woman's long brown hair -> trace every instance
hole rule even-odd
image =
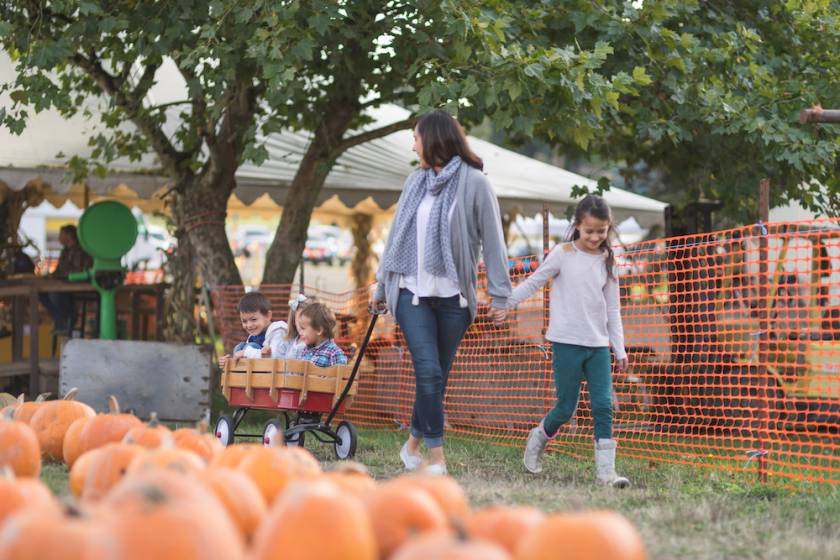
[[[469,165],[480,170],[484,169],[482,159],[472,152],[468,145],[465,133],[459,123],[448,113],[442,110],[435,110],[420,117],[416,124],[416,128],[421,140],[423,152],[423,158],[430,167],[443,167],[456,155],[460,156],[463,161]]]

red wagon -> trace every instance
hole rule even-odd
[[[333,430],[331,423],[336,415],[345,411],[357,389],[354,381],[380,312],[371,310],[371,319],[364,339],[356,355],[353,365],[339,365],[323,368],[307,361],[288,359],[248,359],[228,360],[222,373],[221,384],[223,393],[229,404],[237,408],[231,416],[223,415],[216,421],[215,436],[226,446],[233,443],[236,430],[250,409],[280,411],[284,421],[278,418],[267,421],[262,434],[239,434],[240,437],[262,437],[264,445],[273,446],[279,434],[283,434],[286,445],[304,445],[306,433],[312,433],[315,438],[324,443],[334,443],[336,458],[347,459],[354,456],[357,443],[357,432],[351,421],[343,420]]]

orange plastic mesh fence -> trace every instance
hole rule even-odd
[[[840,222],[829,220],[752,226],[711,233],[647,241],[616,248],[629,367],[626,372],[614,372],[614,432],[624,456],[735,471],[755,472],[759,475],[840,484]],[[526,435],[554,403],[550,345],[543,338],[547,317],[547,298],[542,290],[521,305],[504,326],[496,327],[485,317],[486,303],[464,337],[449,378],[446,396],[447,432],[479,437],[498,444],[523,446]],[[412,363],[398,327],[389,316],[377,328],[362,365],[358,392],[348,415],[361,424],[406,426],[415,400]],[[312,291],[338,313],[338,342],[351,351],[365,333],[367,290],[337,294]],[[551,446],[555,451],[591,457],[593,429],[585,383],[578,411]],[[227,349],[242,338],[236,306],[242,288],[223,288],[214,293],[216,311]],[[286,313],[289,294],[298,290],[287,286],[262,286],[279,313]],[[536,257],[510,260],[511,277],[516,285],[539,264]],[[481,297],[485,286],[482,275],[479,282]]]

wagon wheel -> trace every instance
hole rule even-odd
[[[235,427],[234,421],[229,415],[223,415],[218,418],[214,431],[216,438],[220,441],[222,445],[226,447],[233,444]]]
[[[273,447],[283,443],[283,431],[282,423],[277,419],[273,419],[268,421],[265,425],[263,433],[263,445],[266,447]]]
[[[295,446],[304,447],[305,443],[305,432],[301,432],[293,435],[287,435],[285,439],[285,446]],[[297,425],[299,423],[295,420],[291,420],[287,418],[287,430]]]
[[[342,421],[336,428],[337,441],[335,443],[335,452],[336,456],[339,460],[343,460],[351,458],[355,455],[357,443],[357,431],[351,422],[347,421]]]

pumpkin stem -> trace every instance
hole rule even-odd
[[[148,426],[154,428],[158,426],[159,426],[159,421],[158,416],[156,412],[152,411],[150,414],[150,418],[148,424]]]
[[[25,397],[24,393],[22,393],[17,397],[17,401],[18,405],[23,404],[25,401]]]
[[[74,401],[78,392],[78,388],[74,387],[69,390],[68,391],[63,398],[65,400]]]
[[[109,406],[109,412],[112,414],[120,414],[120,407],[119,403],[117,399],[114,395],[110,395],[108,400]]]
[[[40,394],[36,396],[35,402],[44,402],[51,394],[50,392],[46,392]]]

